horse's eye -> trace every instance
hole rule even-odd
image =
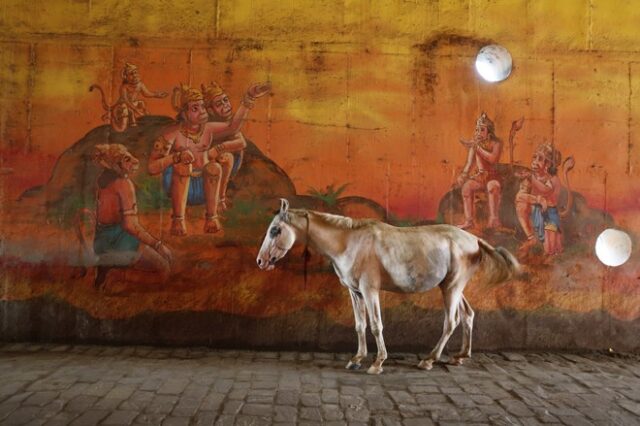
[[[281,234],[281,229],[278,227],[272,227],[270,230],[270,237],[273,238],[274,238]]]

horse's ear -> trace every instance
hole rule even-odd
[[[280,199],[281,203],[280,210],[281,215],[283,213],[287,213],[289,208],[289,203],[286,199],[282,198]]]
[[[288,208],[289,210],[289,203],[286,199],[282,198],[280,199],[281,203],[279,214],[280,218],[284,221],[288,223],[289,221]]]

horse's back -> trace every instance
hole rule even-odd
[[[417,292],[426,291],[439,285],[445,278],[452,267],[452,262],[456,255],[475,252],[478,248],[477,240],[473,235],[450,225],[431,225],[416,227],[399,228],[384,224],[372,227],[375,254],[386,275],[382,289],[400,292]]]

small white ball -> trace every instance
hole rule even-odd
[[[477,55],[475,65],[477,71],[484,80],[491,82],[497,82],[505,80],[510,75],[512,68],[512,58],[508,50],[502,46],[498,45],[488,45],[481,48]]]
[[[608,266],[618,266],[624,264],[630,257],[632,249],[632,241],[628,234],[622,231],[614,229],[606,229],[597,238],[595,246],[595,251],[598,258],[601,262]]]

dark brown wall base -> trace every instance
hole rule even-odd
[[[203,345],[218,348],[341,351],[355,351],[356,339],[353,328],[333,322],[321,312],[306,310],[283,316],[268,318],[256,318],[237,316],[219,312],[179,312],[162,314],[148,313],[124,320],[99,320],[64,302],[48,297],[22,301],[0,301],[0,340],[11,341],[153,345]],[[600,311],[581,313],[553,310],[530,312],[507,311],[477,312],[473,340],[475,350],[525,349],[530,350],[599,350],[612,348],[616,351],[640,352],[640,320],[620,321]],[[408,303],[384,311],[384,334],[389,352],[407,351],[428,352],[440,336],[443,316],[441,311],[426,311]],[[460,340],[460,330],[456,331],[448,346],[449,352],[457,351]],[[375,342],[370,338],[370,352],[375,350]]]

